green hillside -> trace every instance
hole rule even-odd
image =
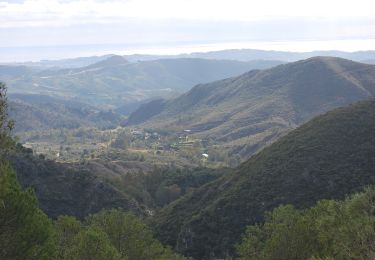
[[[238,242],[247,225],[263,221],[264,212],[272,209],[282,204],[291,204],[299,208],[312,206],[319,199],[344,198],[347,194],[361,190],[364,186],[375,183],[375,101],[372,100],[337,109],[324,115],[319,116],[298,128],[252,157],[231,173],[200,188],[191,194],[170,205],[158,213],[152,220],[157,236],[162,242],[170,244],[180,252],[200,259],[204,257],[210,258],[227,256],[233,253],[233,245]]]
[[[373,97],[375,93],[375,66],[332,57],[317,57],[309,59],[277,66],[271,69],[250,71],[240,76],[205,84],[198,85],[185,94],[171,100],[143,105],[139,110],[130,115],[128,125],[139,124],[147,128],[168,130],[172,132],[178,132],[188,128],[198,138],[214,140],[215,144],[221,144],[221,148],[228,151],[230,155],[236,154],[246,158],[276,140],[287,132],[317,115],[335,108]]]

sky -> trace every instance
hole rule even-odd
[[[334,49],[346,51],[375,50],[375,0],[340,0],[263,0],[259,1],[247,0],[77,0],[0,0],[0,61],[40,60],[113,53],[120,54],[142,53],[159,54],[172,54],[238,48],[248,48],[295,51],[330,50]]]

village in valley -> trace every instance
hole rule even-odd
[[[196,138],[192,130],[187,129],[180,132],[173,133],[162,132],[151,129],[120,127],[113,129],[107,129],[101,130],[97,128],[65,129],[31,132],[19,137],[24,146],[31,149],[37,154],[46,158],[63,162],[80,162],[97,158],[109,160],[113,160],[138,161],[142,162],[148,160],[162,164],[174,164],[191,167],[197,166],[214,167],[223,164],[217,159],[219,158],[217,149],[212,149],[213,147],[209,140]],[[210,156],[212,152],[214,156]]]

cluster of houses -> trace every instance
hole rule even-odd
[[[132,130],[131,133],[134,136],[138,138],[146,140],[151,139],[161,140],[161,136],[156,132],[152,132],[137,130]]]
[[[157,132],[153,131],[141,130],[137,129],[133,129],[131,132],[132,135],[138,139],[151,141],[148,146],[151,147],[155,150],[160,151],[177,151],[186,148],[191,147],[198,142],[205,148],[207,144],[207,140],[200,140],[193,138],[191,138],[192,130],[187,129],[177,133],[175,135],[172,139],[171,136],[167,137],[163,136]],[[206,153],[201,153],[202,160],[208,160],[209,155]]]

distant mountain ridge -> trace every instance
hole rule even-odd
[[[44,60],[33,62],[27,62],[7,63],[6,65],[20,66],[24,66],[36,68],[40,69],[53,68],[76,68],[88,66],[95,63],[99,62],[113,56],[113,54],[108,54],[110,55],[93,56],[87,57],[81,57],[64,59],[50,60]]]
[[[243,48],[241,49],[227,49],[215,51],[184,53],[173,55],[136,54],[124,55],[122,56],[130,62],[147,61],[166,59],[195,58],[205,59],[226,60],[248,61],[263,60],[277,60],[285,62],[291,62],[318,56],[331,56],[338,57],[360,62],[364,62],[367,60],[375,60],[375,51],[371,50],[365,51],[356,51],[352,52],[332,50],[328,50],[322,51],[320,50],[305,52],[279,51]],[[27,66],[41,69],[44,68],[76,68],[88,66],[114,56],[120,56],[118,53],[104,55],[52,60],[42,60],[38,62],[3,63],[2,65]]]
[[[330,56],[343,58],[361,62],[362,61],[371,59],[375,59],[375,51],[366,51],[348,52],[331,50],[329,51],[294,52],[252,49],[227,49],[223,50],[206,52],[197,52],[188,54],[168,55],[145,55],[139,54],[129,55],[125,55],[125,58],[130,61],[136,61],[149,60],[174,58],[197,58],[210,59],[246,61],[255,60],[278,60],[286,62],[291,62],[303,59],[305,59],[317,56]]]
[[[199,59],[174,59],[136,62],[130,63],[121,56],[111,56],[106,59],[85,67],[41,70],[23,66],[0,66],[0,80],[4,81],[8,86],[9,93],[35,94],[74,99],[80,102],[98,106],[114,108],[131,104],[158,97],[170,97],[188,90],[197,84],[234,76],[255,68],[268,68],[280,64],[280,61],[254,61],[248,62]]]
[[[122,56],[114,55],[105,59],[89,65],[85,67],[102,68],[100,67],[114,66],[123,65],[127,63],[130,63]]]
[[[208,184],[161,210],[151,221],[160,240],[172,246],[182,253],[192,256],[198,259],[215,259],[233,256],[233,247],[245,230],[246,225],[258,223],[263,220],[264,213],[282,204],[292,204],[299,208],[311,207],[319,199],[342,199],[350,193],[359,191],[367,185],[375,185],[375,100],[373,99],[332,111],[317,117],[298,128],[252,157],[246,162],[221,178]]]
[[[140,109],[130,115],[128,119],[128,125],[139,124],[143,127],[166,130],[177,132],[188,128],[197,136],[204,138],[214,139],[235,154],[240,154],[246,157],[258,151],[267,144],[271,143],[290,130],[319,114],[340,106],[344,106],[353,102],[370,98],[375,96],[375,66],[332,57],[317,57],[277,66],[273,68],[264,70],[253,70],[240,76],[205,84],[198,85],[188,92],[174,99],[162,101],[142,105]]]

